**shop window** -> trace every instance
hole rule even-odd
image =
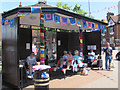
[[[114,28],[112,27],[109,28],[109,33],[112,34],[114,34]]]
[[[102,44],[106,44],[106,39],[104,38],[103,37]]]
[[[114,37],[111,37],[110,40],[110,44],[114,44]]]
[[[120,45],[120,39],[115,39],[116,45]]]

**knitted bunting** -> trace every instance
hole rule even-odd
[[[31,13],[42,13],[41,7],[31,7]]]
[[[81,20],[77,19],[76,22],[77,22],[77,26],[81,26]]]
[[[88,27],[91,28],[91,26],[92,26],[90,22],[88,22]]]
[[[4,25],[5,21],[5,19],[3,17],[2,20],[1,24]]]
[[[83,21],[83,27],[87,27],[87,25],[86,21],[83,20],[82,23]]]
[[[11,19],[10,22],[10,27],[13,27],[14,25],[14,19]]]
[[[98,29],[101,29],[101,25],[98,24]]]
[[[106,26],[104,26],[104,30],[106,33]]]
[[[95,28],[98,28],[98,24],[95,24]]]
[[[70,22],[71,26],[72,25],[76,24],[75,18],[69,18]]]
[[[60,16],[55,14],[54,15],[54,20],[58,25],[60,22]]]
[[[92,28],[95,28],[95,26],[93,22],[92,24]]]
[[[53,19],[53,14],[51,13],[44,13],[44,17],[45,21],[52,21]]]
[[[62,23],[65,24],[67,23],[67,18],[66,17],[62,17]]]

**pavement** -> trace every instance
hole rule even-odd
[[[71,76],[66,78],[67,79],[55,79],[50,81],[50,83],[49,87],[52,88],[57,88],[55,89],[60,88],[118,88],[118,63],[120,63],[119,61],[115,60],[115,56],[118,51],[116,50],[112,52],[114,53],[114,55],[112,63],[116,64],[115,65],[115,68],[113,68],[109,71],[103,70],[90,70],[89,74],[88,76],[76,75]],[[103,53],[102,57],[103,63],[103,67],[105,70],[105,59],[104,61],[105,56]],[[31,89],[35,86],[32,85],[27,87],[23,90],[28,90],[30,87]]]
[[[103,70],[90,70],[89,75],[87,76],[83,76],[78,74],[78,75],[69,76],[65,79],[56,79],[50,80],[50,84],[49,87],[52,88],[118,88],[118,68],[120,65],[118,66],[118,62],[120,64],[120,61],[114,60],[113,61],[115,64],[115,68],[113,68],[109,71]],[[34,90],[34,85],[31,85],[27,87],[22,90]],[[105,61],[104,59],[105,55],[102,56],[103,60],[103,68],[105,68],[105,64],[104,60]],[[113,54],[114,52],[114,58],[115,60],[115,56],[118,51],[114,51]],[[0,81],[2,82],[1,78]]]
[[[113,57],[112,64],[113,62],[115,64],[115,68],[112,69],[111,74],[109,74],[103,77],[98,79],[98,80],[92,82],[81,87],[79,88],[118,88],[118,66],[120,63],[120,61],[115,60],[115,56],[118,51],[116,50],[117,51],[113,51]],[[105,63],[105,59],[104,61],[105,55],[102,56],[103,60],[103,63]],[[105,68],[105,64],[103,64],[103,68]]]

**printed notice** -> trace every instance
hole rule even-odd
[[[26,43],[26,49],[30,49],[30,43]]]
[[[58,41],[58,46],[60,46],[61,45],[61,41],[59,39]]]

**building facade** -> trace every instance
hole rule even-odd
[[[109,42],[112,48],[113,47],[115,49],[120,49],[120,21],[119,23],[120,14],[116,16],[113,15],[115,14],[108,12],[107,15],[108,26],[104,34],[102,34],[102,47],[105,47],[107,41],[108,42]]]

